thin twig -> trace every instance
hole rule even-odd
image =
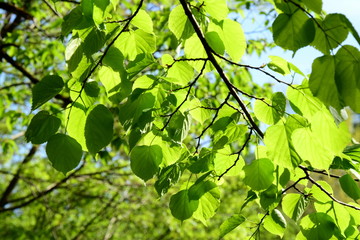
[[[188,91],[184,99],[179,105],[172,113],[167,116],[169,117],[168,119],[164,125],[161,129],[162,132],[166,127],[167,127],[171,120],[171,119],[174,115],[181,107],[187,100],[190,94],[192,86],[194,85],[203,73],[204,70],[206,65],[206,61],[205,61],[202,68],[199,73],[193,81],[188,86]]]
[[[247,138],[241,148],[236,154],[237,154],[237,157],[233,164],[222,173],[218,178],[218,180],[219,180],[234,167],[235,167],[237,163],[240,158],[241,153],[245,148],[250,140],[253,132],[253,130],[254,129],[250,128],[250,131]]]
[[[318,183],[312,178],[310,176],[308,172],[307,168],[303,167],[304,166],[299,166],[299,168],[303,170],[305,174],[307,179],[316,186],[330,198],[335,202],[344,206],[355,209],[360,211],[360,208],[349,204],[341,201],[337,199],[330,193]]]

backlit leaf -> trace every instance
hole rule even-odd
[[[239,214],[235,214],[233,215],[222,223],[220,226],[220,238],[224,237],[227,234],[243,223],[246,220],[245,217]]]
[[[286,14],[282,13],[277,17],[272,26],[273,30],[273,37],[276,44],[285,49],[295,51],[310,44],[314,40],[315,34],[315,29],[313,21],[302,11],[298,10],[290,14]]]
[[[272,183],[274,179],[273,173],[274,171],[274,166],[272,162],[268,159],[266,158],[260,158],[262,159],[257,159],[255,160],[249,165],[244,166],[243,170],[245,171],[245,176],[244,180],[245,184],[252,188],[253,190],[258,191],[264,190],[268,188]]]
[[[26,140],[31,142],[34,144],[40,144],[45,142],[53,135],[54,135],[59,128],[61,124],[61,120],[58,118],[49,114],[47,111],[41,111],[35,115],[32,119],[25,133]]]
[[[163,155],[162,150],[159,145],[155,145],[149,146],[143,145],[141,146],[137,146],[133,148],[130,154],[131,168],[134,173],[135,174],[139,177],[145,181],[149,180],[151,178],[157,173],[159,169],[159,165],[160,165],[163,159]]]
[[[358,185],[351,176],[352,175],[346,174],[339,178],[339,180],[341,187],[345,193],[355,201],[359,199],[360,199],[360,189]]]
[[[52,136],[48,141],[46,148],[46,152],[48,157],[51,162],[53,167],[57,170],[63,172],[65,175],[69,171],[73,169],[78,165],[80,161],[82,156],[82,152],[81,145],[74,139],[64,134],[59,133]]]
[[[50,75],[46,76],[32,88],[32,110],[36,109],[57,95],[57,94],[61,92],[64,86],[64,83],[61,77],[56,75]]]
[[[170,202],[169,207],[173,216],[178,219],[182,221],[187,219],[191,217],[198,207],[199,203],[199,200],[191,199],[189,197],[188,190],[181,190],[181,191],[177,193],[170,198]]]
[[[98,152],[103,148],[109,144],[113,136],[113,126],[114,122],[112,113],[103,105],[99,104],[92,107],[87,111],[85,127],[85,134],[86,146],[90,153],[94,154]]]

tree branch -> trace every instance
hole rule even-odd
[[[50,193],[56,189],[61,185],[67,181],[71,178],[80,170],[81,170],[84,165],[84,163],[82,163],[78,168],[60,181],[49,186],[43,191],[38,193],[36,196],[20,204],[13,206],[7,208],[0,208],[0,213],[8,211],[10,211],[21,208],[28,205],[34,201]]]
[[[32,15],[24,10],[8,3],[2,2],[0,2],[0,8],[10,13],[13,13],[20,17],[22,17],[28,20],[30,20],[34,18],[33,15]]]
[[[306,180],[307,179],[313,184],[316,186],[330,198],[335,202],[344,206],[355,209],[360,211],[360,208],[349,204],[341,201],[335,198],[334,197],[333,195],[324,188],[312,178],[310,176],[307,170],[308,169],[302,166],[299,166],[299,168],[303,170],[306,176]]]
[[[20,175],[24,165],[32,159],[36,152],[38,148],[37,146],[33,145],[29,152],[28,153],[20,164],[17,171],[9,183],[2,195],[0,199],[0,212],[2,211],[4,207],[8,202],[8,198],[13,190],[16,186],[20,177]]]
[[[218,178],[219,181],[227,172],[228,172],[235,166],[236,166],[237,163],[240,158],[241,153],[245,148],[250,140],[253,132],[253,129],[251,128],[247,138],[239,151],[236,153],[234,154],[237,154],[237,157],[233,164],[222,173]]]
[[[258,135],[262,138],[264,137],[264,134],[257,125],[254,121],[246,106],[237,94],[235,90],[232,88],[230,80],[228,78],[221,67],[216,60],[213,54],[213,51],[210,46],[206,40],[204,35],[201,30],[200,27],[192,13],[188,5],[186,0],[179,0],[181,4],[188,19],[192,25],[208,56],[209,60],[213,65],[220,76],[226,85],[230,93],[235,99],[244,113],[250,124],[252,128],[256,131]]]
[[[39,80],[30,73],[21,65],[11,57],[5,52],[1,50],[0,51],[0,59],[3,58],[11,65],[16,69],[19,71],[26,77],[30,80],[32,84],[35,84],[39,82]],[[57,99],[62,101],[63,103],[63,107],[67,107],[65,106],[72,102],[70,98],[59,94],[58,94],[54,97]]]

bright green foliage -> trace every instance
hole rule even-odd
[[[241,224],[246,220],[243,216],[239,214],[235,214],[222,223],[220,227],[220,238],[224,236],[231,231],[237,227]]]
[[[79,163],[81,159],[82,155],[82,150],[80,144],[76,142],[76,140],[66,135],[62,134],[56,134],[51,137],[48,141],[46,148],[46,152],[52,165],[55,169],[64,173],[65,175],[69,171],[75,168]]]
[[[304,195],[300,194],[297,194],[292,193],[285,195],[282,202],[282,209],[285,214],[290,218],[291,218],[295,221],[298,221],[302,216],[309,202]]]
[[[273,95],[271,101],[267,100],[256,100],[254,109],[256,117],[263,122],[270,125],[276,124],[280,119],[283,115],[285,111],[286,101],[285,97],[282,93],[278,92]]]
[[[273,172],[274,172],[274,168],[273,164],[270,160],[265,158],[260,158],[262,159],[257,159],[252,162],[251,164],[244,167],[245,175],[244,182],[255,191],[258,191],[267,189],[272,183],[274,179]]]
[[[64,82],[63,82],[62,78],[56,75],[49,75],[45,77],[44,77],[40,82],[36,84],[32,90],[32,110],[34,110],[38,108],[45,103],[51,99],[59,93],[60,93],[64,86]]]
[[[264,222],[264,228],[273,234],[278,235],[281,237],[283,236],[285,229],[287,225],[286,221],[284,217],[280,211],[276,209],[275,209],[269,214],[271,215],[267,216]]]
[[[358,46],[345,45],[349,33],[360,43],[359,33],[343,14],[326,14],[322,9],[324,0],[278,0],[236,1],[214,0],[143,1],[95,0],[67,1],[5,1],[0,4],[3,13],[0,41],[1,92],[0,105],[0,176],[0,214],[5,223],[0,228],[0,238],[23,239],[57,238],[62,239],[272,239],[355,239],[359,237],[360,207],[356,201],[360,199],[359,178],[360,151],[355,125],[351,128],[352,111],[360,113],[360,54]],[[269,56],[270,61],[261,66],[252,66],[255,55],[263,56],[274,46],[300,54],[300,48],[311,47],[322,54],[313,61],[306,59],[301,69],[280,56]],[[263,26],[264,32],[252,31],[245,24],[252,21]],[[271,87],[274,83],[280,92],[273,93]],[[294,85],[300,78],[304,78],[301,84]],[[270,31],[274,39],[268,38]]]

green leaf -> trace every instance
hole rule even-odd
[[[154,95],[150,92],[144,92],[137,97],[133,95],[134,99],[129,99],[124,105],[120,106],[119,111],[119,119],[126,129],[137,126],[141,127],[141,121],[151,121],[151,114],[150,117],[147,115],[152,113],[150,111],[154,106],[156,99]]]
[[[324,213],[311,213],[303,218],[300,224],[302,234],[308,239],[319,239],[326,240],[331,238],[334,233],[336,226],[331,217]]]
[[[290,74],[290,64],[284,59],[278,56],[269,56],[269,57],[271,60],[271,62],[266,65],[272,70],[281,74],[285,76],[286,75]]]
[[[134,91],[136,88],[143,89],[150,89],[153,84],[154,84],[155,78],[154,76],[150,75],[143,75],[135,80],[133,85],[132,88]]]
[[[219,206],[220,202],[220,192],[217,186],[214,182],[210,181],[204,181],[204,178],[209,174],[205,174],[205,175],[197,180],[195,184],[191,186],[188,192],[189,199],[194,200],[199,200],[198,209],[194,212],[193,217],[201,221],[206,225],[206,220],[214,216],[216,211]]]
[[[281,237],[283,237],[287,224],[285,219],[281,212],[279,210],[275,209],[274,209],[270,214],[269,216],[265,218],[264,225],[264,227],[265,229],[273,234],[278,235]]]
[[[175,35],[178,40],[181,39],[186,39],[190,37],[193,33],[194,32],[193,28],[184,11],[181,5],[177,5],[170,13],[168,22],[170,31]]]
[[[342,97],[345,106],[350,106],[355,112],[360,113],[360,81],[357,80],[360,79],[360,51],[356,48],[352,46],[345,45],[337,52],[335,56],[336,60],[335,77],[337,86],[339,93]]]
[[[267,154],[270,159],[273,160],[274,164],[281,166],[285,168],[292,169],[298,165],[301,161],[293,146],[291,139],[292,129],[287,125],[291,124],[293,118],[289,117],[286,125],[280,121],[275,125],[271,126],[267,129],[265,133],[264,142],[267,148]]]
[[[157,145],[148,146],[144,145],[140,146],[137,146],[133,148],[130,154],[131,168],[134,173],[139,177],[145,181],[149,180],[151,178],[157,173],[159,169],[159,165],[160,165],[163,159],[163,155],[161,147]]]
[[[188,59],[195,58],[207,58],[207,54],[201,42],[197,36],[198,35],[194,34],[186,40],[184,46],[184,50],[186,58],[190,58]],[[192,66],[196,71],[200,72],[203,66],[203,61],[191,61],[187,63]]]
[[[273,94],[271,101],[266,101],[266,104],[264,101],[266,100],[256,100],[255,103],[254,112],[256,117],[261,121],[267,124],[272,125],[278,122],[284,114],[286,105],[286,99],[284,95],[280,92],[276,92],[278,93]]]
[[[64,83],[61,77],[56,75],[50,75],[46,76],[32,88],[32,110],[36,109],[54,97],[59,93],[61,92],[64,86]]]
[[[360,190],[358,185],[351,176],[352,175],[347,174],[345,175],[343,175],[339,180],[341,187],[345,193],[355,201],[357,201],[359,198],[360,200]]]
[[[93,0],[94,4],[93,7],[93,19],[95,23],[99,25],[100,24],[104,21],[107,15],[107,8],[109,7],[110,1],[108,0]]]
[[[351,159],[355,161],[360,162],[360,144],[356,144],[351,146],[346,147],[344,151],[342,152],[345,154],[350,157],[351,157]]]
[[[58,118],[49,114],[47,111],[41,111],[35,115],[32,119],[25,133],[25,136],[26,140],[31,142],[34,144],[40,144],[46,142],[50,137],[56,133],[59,128],[61,124],[61,120]]]
[[[274,166],[272,162],[268,159],[266,158],[260,158],[262,159],[257,159],[255,160],[249,165],[244,166],[243,170],[245,171],[245,176],[244,180],[245,184],[249,186],[252,190],[259,191],[267,189],[272,183],[274,179],[273,173],[274,171]]]
[[[86,109],[80,104],[76,102],[73,106],[66,111],[66,115],[68,116],[67,129],[67,131],[70,137],[74,138],[82,147],[83,151],[88,151],[86,144],[85,135],[86,112]]]
[[[273,37],[276,44],[282,48],[291,50],[295,52],[299,49],[308,45],[314,40],[315,34],[315,28],[313,22],[303,11],[299,10],[290,14],[286,14],[282,13],[276,18],[272,26],[273,32]]]
[[[212,49],[217,53],[221,55],[223,55],[225,50],[225,47],[222,40],[217,32],[212,31],[210,32],[206,32],[205,34],[205,38],[206,40],[209,44]]]
[[[235,214],[233,215],[222,223],[220,226],[220,238],[224,237],[227,234],[243,223],[246,220],[245,217],[239,214]]]
[[[204,0],[204,8],[207,13],[214,18],[218,20],[221,20],[227,17],[229,11],[227,5],[226,0]]]
[[[156,39],[155,35],[144,31],[142,29],[138,29],[136,30],[122,33],[115,43],[114,46],[120,50],[124,56],[128,58],[132,61],[136,59],[137,55],[144,53],[144,54],[153,53],[156,49]]]
[[[167,128],[168,133],[171,138],[175,141],[181,143],[188,135],[189,129],[190,131],[191,119],[191,115],[187,113],[183,114],[179,112],[173,116]]]
[[[198,200],[199,199],[206,193],[217,187],[217,185],[213,182],[208,180],[204,181],[205,176],[209,175],[210,174],[206,173],[193,184],[189,189],[189,190],[188,194],[190,199]]]
[[[46,148],[46,152],[48,157],[52,164],[55,169],[64,173],[65,175],[69,171],[73,169],[78,165],[80,161],[82,156],[82,152],[81,145],[74,139],[64,134],[59,133],[52,136],[48,141]]]
[[[282,200],[282,209],[284,213],[295,221],[297,221],[300,219],[308,205],[308,200],[301,194],[297,194],[291,193],[285,195]]]
[[[335,156],[340,156],[343,150],[348,144],[350,141],[350,136],[345,121],[338,126],[336,125],[332,116],[327,109],[323,109],[312,116],[311,123],[311,127],[295,129],[292,135],[292,140],[295,150],[303,160],[307,160],[311,165],[312,167],[320,169],[327,169],[331,164]]]
[[[338,14],[328,14],[323,21],[316,19],[321,28],[315,23],[316,28],[316,32],[314,41],[310,44],[320,51],[325,54],[329,54],[331,49],[333,49],[340,45],[343,41],[347,38],[349,31],[346,25],[342,20],[344,15]]]
[[[216,151],[215,157],[213,161],[214,163],[214,169],[216,173],[218,176],[223,173],[232,166],[235,162],[237,159],[237,161],[236,165],[231,168],[226,174],[226,176],[239,176],[242,172],[242,168],[244,167],[245,161],[240,155],[239,159],[236,154],[232,154],[233,152],[230,147],[230,145],[228,145],[223,148],[219,150]]]
[[[87,111],[85,127],[85,134],[86,146],[90,153],[94,154],[98,152],[103,148],[109,144],[113,136],[113,127],[114,121],[112,113],[103,105],[99,104],[92,107]]]
[[[318,202],[325,203],[331,202],[332,200],[322,189],[315,185],[313,185],[310,192],[311,196],[317,200]],[[332,187],[326,182],[324,181],[318,180],[317,182],[326,192],[331,194],[332,196],[333,192]]]
[[[230,123],[225,130],[226,131],[217,131],[213,137],[214,149],[220,149],[224,147],[227,144],[240,140],[242,136],[244,136],[247,130],[248,129],[246,125],[242,125],[233,123]]]
[[[323,212],[329,215],[333,220],[337,226],[338,226],[342,233],[345,233],[349,226],[353,225],[353,221],[352,221],[350,213],[347,211],[347,207],[344,206],[340,204],[333,202],[335,203],[332,202],[328,204],[319,203],[315,202],[314,205],[317,212]]]
[[[266,210],[272,209],[276,207],[278,204],[281,198],[278,195],[278,190],[276,186],[277,185],[272,184],[268,189],[260,193],[259,198],[260,196],[260,203],[262,208]]]
[[[320,14],[322,10],[322,0],[302,0],[307,7],[313,11],[318,14]]]
[[[223,32],[223,44],[224,42],[226,52],[230,55],[231,59],[236,62],[240,61],[241,58],[245,52],[246,48],[246,42],[244,33],[242,28],[240,24],[239,23],[229,19],[226,19],[220,22]]]
[[[331,56],[323,56],[315,59],[312,65],[312,72],[310,76],[309,82],[309,86],[314,96],[318,98],[327,106],[331,106],[337,109],[341,109],[343,107],[341,102],[341,98],[340,98],[335,80],[335,57]]]
[[[321,110],[323,106],[322,102],[318,99],[314,97],[313,97],[311,92],[308,88],[306,84],[298,86],[288,87],[286,95],[288,99],[293,110],[297,113],[307,118],[312,116],[320,110]]]
[[[198,207],[199,203],[199,200],[190,199],[189,197],[188,190],[181,190],[170,198],[170,200],[169,207],[173,216],[178,219],[182,221],[187,219],[191,217]]]
[[[162,169],[159,174],[158,179],[155,183],[154,185],[157,192],[159,196],[161,196],[165,194],[172,185],[176,184],[179,180],[181,176],[182,171],[178,164],[174,164]]]
[[[215,155],[214,152],[206,148],[202,148],[201,150],[198,158],[196,157],[192,159],[195,160],[188,168],[192,173],[197,173],[206,172],[210,171],[214,169],[214,159]]]
[[[64,21],[62,23],[62,30],[61,32],[63,36],[67,36],[79,23],[81,23],[83,17],[82,12],[81,6],[77,6],[79,7],[74,8],[69,14],[64,17]]]
[[[167,78],[170,78],[172,83],[178,84],[182,86],[186,86],[192,79],[194,75],[194,71],[193,68],[186,62],[182,61],[180,62],[175,62],[169,69],[167,73]]]
[[[347,27],[350,31],[355,39],[358,43],[359,45],[360,43],[360,37],[358,33],[346,16],[345,16],[341,14],[340,13],[341,17],[341,21],[345,23]]]
[[[82,91],[80,90],[82,89],[82,84],[75,79],[73,79],[68,82],[68,85],[72,85],[70,92],[70,96],[72,100],[82,104],[86,108],[90,107],[94,104],[98,97],[100,92],[100,89],[97,82],[95,81],[88,81],[85,85],[84,89]],[[79,93],[81,91],[81,92],[81,94],[79,98]],[[70,84],[70,81],[74,82]]]
[[[147,12],[141,9],[140,9],[136,15],[132,20],[131,23],[138,28],[148,33],[153,33],[153,23],[151,18]]]

